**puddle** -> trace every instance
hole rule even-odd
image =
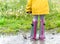
[[[45,33],[46,37],[47,38],[43,41],[37,40],[39,41],[32,41],[28,38],[29,39],[24,39],[22,34],[20,33],[21,34],[7,36],[0,36],[0,44],[60,44],[60,33],[53,35],[50,33]],[[26,33],[27,36],[29,36],[29,33]],[[37,36],[38,36],[38,35],[37,34]]]

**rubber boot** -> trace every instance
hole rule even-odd
[[[40,21],[40,33],[39,38],[40,40],[44,40],[45,39],[44,28],[44,24],[45,26],[44,22],[44,18],[41,18]]]
[[[37,20],[36,20],[34,21],[33,22],[33,30],[34,34],[33,32],[33,38],[32,39],[36,40],[36,35],[37,29],[36,31],[37,27]]]
[[[34,31],[33,28],[34,26],[32,22],[31,26],[32,26],[31,30],[31,34],[29,38],[32,38],[33,36]]]

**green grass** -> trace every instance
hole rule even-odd
[[[23,30],[26,31],[31,29],[32,17],[32,15],[30,15],[25,12],[26,0],[15,0],[11,1],[11,0],[8,1],[4,0],[5,1],[0,0],[0,33],[15,33],[19,31],[19,30]],[[51,29],[60,27],[60,5],[59,7],[60,3],[59,1],[60,1],[60,0],[55,0],[53,1],[54,0],[49,0],[50,10],[50,14],[45,16],[45,22],[46,26],[45,24],[46,30],[50,30]],[[60,31],[56,30],[59,32],[60,32]],[[39,23],[38,24],[39,26]],[[39,27],[38,26],[38,28],[39,28]]]

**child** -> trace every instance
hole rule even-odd
[[[45,26],[44,21],[44,16],[50,13],[49,12],[48,0],[28,0],[28,2],[26,8],[26,12],[28,13],[32,13],[33,17],[32,26],[33,29],[31,30],[33,31],[31,35],[32,39],[36,40],[36,32],[38,19],[38,16],[40,16],[40,30],[39,39],[43,39],[41,40],[45,39],[44,30],[44,24]]]

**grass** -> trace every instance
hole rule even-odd
[[[12,33],[16,33],[20,30],[22,30],[26,31],[31,29],[31,25],[32,21],[31,23],[32,19],[32,15],[30,15],[25,12],[26,0],[11,0],[7,1],[9,0],[3,0],[5,1],[0,0],[0,33],[9,33],[7,34]],[[45,21],[46,27],[45,25],[46,29],[47,30],[48,30],[60,27],[60,5],[59,7],[60,3],[58,3],[60,0],[55,1],[57,0],[52,1],[54,0],[49,0],[50,10],[50,14],[45,16]],[[60,31],[58,28],[57,32],[60,32]],[[38,24],[39,26],[39,23]],[[38,28],[39,28],[39,27],[38,26]],[[59,31],[58,31],[58,30],[59,30]]]

